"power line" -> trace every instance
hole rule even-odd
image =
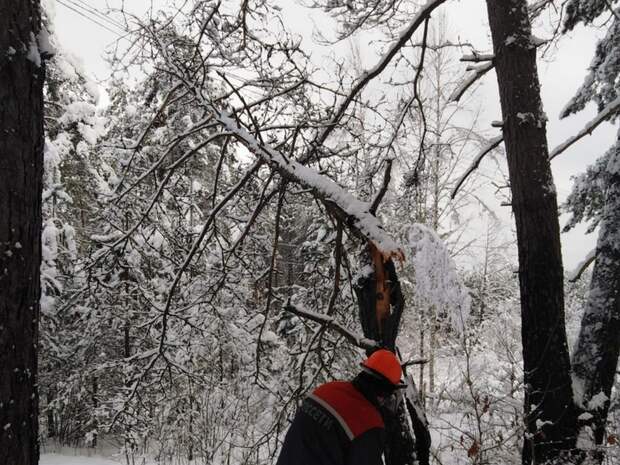
[[[119,32],[112,29],[104,24],[89,16],[82,11],[73,7],[62,0],[57,0],[58,3],[62,5],[91,22],[110,32],[116,36],[121,38],[121,34]]]
[[[111,18],[105,13],[90,5],[84,0],[63,0],[67,1],[77,7],[88,11],[95,16],[103,20],[116,27],[124,32],[127,32],[125,26],[119,22],[116,21]]]

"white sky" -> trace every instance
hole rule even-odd
[[[559,50],[546,60],[539,60],[539,69],[544,107],[549,119],[547,128],[550,149],[575,133],[596,115],[593,105],[580,114],[561,121],[557,118],[560,111],[581,83],[593,54],[597,32],[581,28],[561,41]],[[108,76],[108,68],[102,57],[104,51],[117,37],[111,32],[79,15],[68,7],[86,4],[104,11],[107,0],[44,0],[55,12],[55,29],[64,49],[80,57],[89,73],[100,81]],[[607,150],[615,139],[615,129],[609,124],[605,123],[591,136],[583,140],[553,161],[552,165],[560,202],[564,200],[570,191],[571,184],[570,177],[583,172],[586,166]],[[448,14],[449,34],[462,41],[474,43],[479,51],[491,51],[485,0],[451,0],[442,7]],[[562,236],[564,261],[567,271],[572,270],[595,245],[596,235],[583,236],[584,227]],[[483,113],[487,122],[501,119],[495,76],[492,72],[486,75],[481,86],[476,92],[477,99],[484,103]],[[290,28],[306,37],[310,36],[316,26],[309,18],[307,13],[301,10],[294,0],[282,0]],[[152,0],[125,0],[125,6],[137,12],[146,11]],[[509,208],[496,206],[498,213],[509,227],[514,227]],[[377,55],[364,49],[368,56],[363,57],[371,66]],[[548,36],[544,30],[535,33],[542,38]],[[122,0],[110,0],[111,5],[119,5]],[[223,0],[238,3],[240,0]]]

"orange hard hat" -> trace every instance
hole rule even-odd
[[[381,376],[386,379],[392,384],[396,386],[400,386],[400,381],[402,374],[402,370],[400,362],[394,353],[386,349],[381,349],[372,353],[361,365],[372,372]]]

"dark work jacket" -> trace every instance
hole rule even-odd
[[[379,411],[352,383],[335,381],[319,386],[302,403],[285,438],[277,465],[382,465],[381,455],[384,447],[384,423]]]

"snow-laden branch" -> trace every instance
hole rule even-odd
[[[566,150],[575,143],[587,135],[590,135],[600,124],[619,112],[620,112],[620,97],[618,97],[609,104],[577,134],[571,137],[557,147],[550,153],[549,158],[552,159],[564,152]]]
[[[398,38],[390,47],[375,66],[362,74],[350,92],[339,105],[333,117],[327,124],[325,128],[318,135],[313,144],[313,150],[303,159],[306,161],[312,157],[314,151],[323,144],[342,118],[350,104],[354,101],[356,97],[367,84],[376,77],[383,72],[398,52],[411,38],[418,29],[436,8],[442,4],[447,0],[428,0],[426,4],[420,8],[418,12],[409,24],[401,33]]]
[[[472,163],[462,176],[460,177],[451,193],[451,199],[454,199],[458,191],[464,183],[469,176],[477,169],[481,161],[485,156],[502,143],[503,139],[503,134],[490,140],[488,144],[484,147],[476,157]]]
[[[169,72],[190,91],[201,106],[239,142],[262,161],[267,163],[284,178],[310,190],[314,197],[325,205],[327,209],[355,234],[363,239],[371,241],[384,256],[389,259],[394,258],[400,261],[404,260],[403,250],[382,227],[379,221],[371,212],[371,205],[356,198],[328,177],[320,174],[315,170],[287,157],[267,143],[260,141],[243,127],[227,112],[220,109],[204,95],[201,89],[197,88],[185,71],[169,57],[166,47],[157,36],[152,36],[159,45],[159,50],[172,68]],[[422,10],[428,13],[446,0],[433,0]],[[423,21],[425,15],[421,12],[417,16]]]
[[[261,144],[258,140],[226,113],[217,109],[209,103],[205,102],[214,113],[214,117],[241,143],[251,152],[267,163],[283,177],[309,189],[315,197],[324,203],[328,209],[355,233],[375,244],[385,257],[404,259],[404,255],[402,249],[382,227],[379,221],[370,211],[371,205],[356,198],[329,178],[298,162],[288,158],[268,144]]]
[[[336,321],[334,317],[319,313],[312,312],[307,310],[302,310],[289,302],[284,306],[285,310],[300,317],[314,321],[326,327],[334,330],[350,342],[358,347],[367,350],[377,349],[379,347],[377,342],[362,335],[354,333]]]
[[[450,96],[449,101],[458,102],[467,90],[477,81],[489,71],[494,68],[494,64],[492,60],[481,65],[475,66],[469,66],[466,71],[473,71],[473,73],[466,79],[454,90]]]
[[[593,248],[582,261],[568,277],[570,282],[575,282],[579,280],[583,274],[587,269],[594,261],[596,257],[596,248]]]

